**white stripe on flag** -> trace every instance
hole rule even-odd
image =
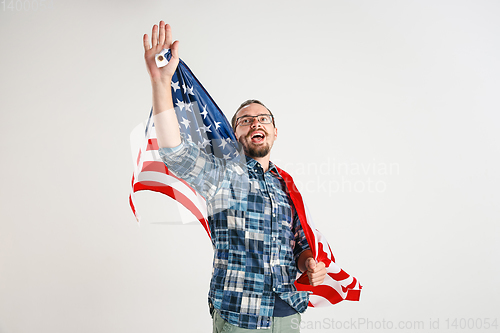
[[[140,173],[138,181],[155,181],[167,186],[170,186],[184,195],[192,202],[196,205],[199,210],[203,213],[203,205],[206,212],[206,203],[200,204],[200,198],[203,199],[201,196],[197,196],[193,191],[182,182],[175,178],[171,176],[159,172],[151,171],[144,171]]]

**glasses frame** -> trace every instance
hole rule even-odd
[[[264,125],[269,124],[274,124],[274,116],[270,114],[261,114],[253,116],[246,115],[239,117],[236,120],[236,126],[240,126],[238,125],[245,126],[249,126],[253,123],[253,119],[252,120],[252,122],[247,125],[241,125],[239,121],[242,118],[249,118],[254,118],[262,116],[267,116],[271,118],[271,122],[269,123],[262,123],[259,118],[257,118],[258,122]]]

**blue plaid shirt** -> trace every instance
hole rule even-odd
[[[300,254],[309,247],[291,200],[287,194],[285,184],[274,164],[270,162],[268,171],[264,173],[260,163],[246,156],[246,165],[221,159],[203,152],[194,144],[183,137],[181,145],[175,148],[159,148],[159,154],[169,170],[192,185],[207,201],[208,218],[214,251],[213,267],[209,295],[209,300],[225,321],[242,328],[251,329],[270,328],[272,319],[276,294],[301,314],[306,310],[309,298],[308,292],[298,292],[294,285],[298,271],[296,263]]]

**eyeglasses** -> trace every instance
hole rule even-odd
[[[262,124],[269,124],[273,122],[273,116],[269,114],[259,114],[261,115],[251,116],[246,116],[238,117],[236,120],[237,125],[246,126],[248,126],[252,124],[255,117]]]

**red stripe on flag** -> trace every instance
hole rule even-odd
[[[318,245],[318,262],[320,261],[324,262],[326,267],[329,267],[331,262],[333,261],[334,263],[334,257],[328,245],[328,251],[330,254],[330,256],[333,260],[330,259],[325,249],[324,248],[324,244],[321,242],[319,242]]]
[[[297,212],[297,213],[310,248],[314,256],[316,256],[315,239],[314,234],[306,219],[305,209],[302,203],[302,197],[295,185],[291,176],[280,168],[277,168],[279,173],[285,181],[289,194]]]
[[[148,140],[148,144],[146,150],[146,151],[153,150],[158,150],[159,148],[156,137]]]
[[[210,238],[210,230],[207,222],[203,215],[192,201],[183,194],[170,186],[165,185],[161,183],[152,181],[144,181],[142,182],[137,182],[133,188],[133,192],[148,190],[161,193],[166,195],[179,202],[185,207],[192,213],[193,213],[205,229]]]
[[[350,277],[351,276],[344,271],[342,270],[338,273],[326,273],[335,280],[338,281],[344,280]]]
[[[138,216],[136,214],[136,210],[132,200],[132,194],[130,194],[129,197],[129,203],[133,212],[134,216]]]
[[[344,299],[351,301],[359,301],[360,297],[360,293],[361,291],[360,289],[356,290],[354,289],[350,289],[347,294],[346,298]]]
[[[139,165],[141,155],[141,151],[140,149],[138,155],[137,159],[136,164]]]
[[[327,285],[320,285],[318,286],[314,286],[316,287],[309,286],[309,288],[302,290],[305,291],[312,291],[314,295],[320,296],[324,298],[329,302],[332,304],[336,304],[344,300],[343,296],[338,293],[335,289]],[[310,301],[308,306],[313,306]]]
[[[143,164],[143,166],[141,172],[148,171],[158,172],[161,173],[166,174],[170,174],[168,169],[166,165],[163,162],[159,161],[145,161]]]
[[[358,282],[357,281],[357,280],[354,276],[353,278],[353,282],[347,286],[347,288],[352,289],[356,286]]]

